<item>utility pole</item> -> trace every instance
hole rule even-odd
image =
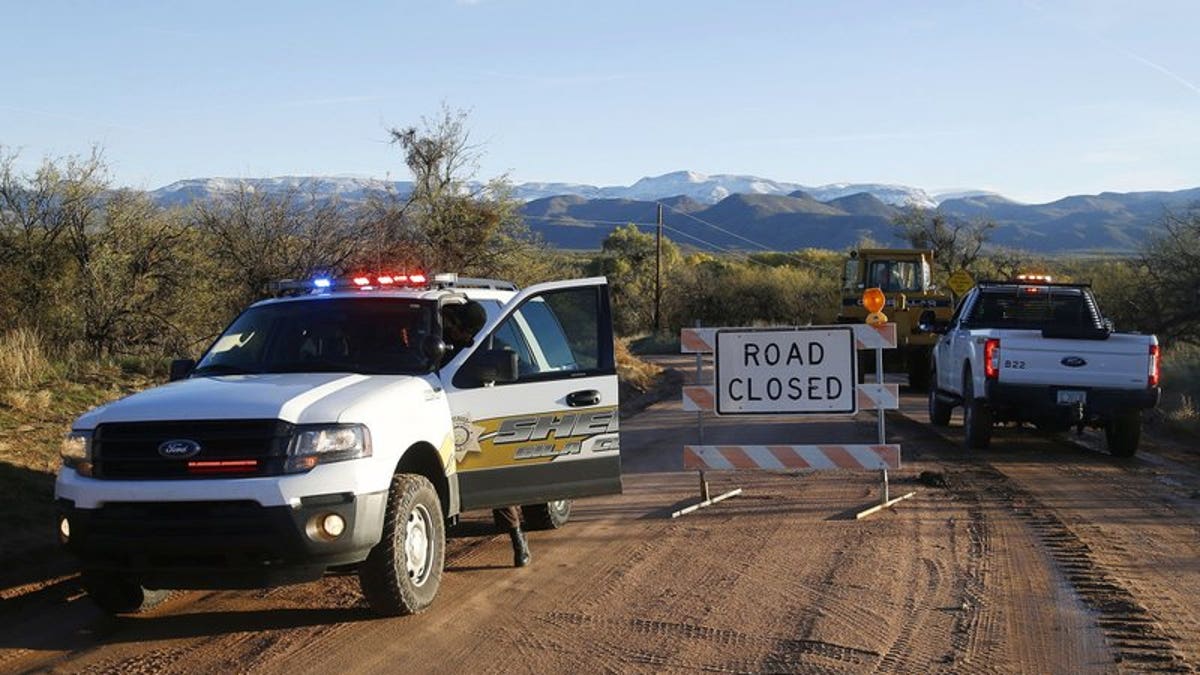
[[[656,263],[655,299],[654,312],[654,321],[656,334],[662,332],[661,313],[662,257],[663,221],[663,205],[658,202],[657,209]]]

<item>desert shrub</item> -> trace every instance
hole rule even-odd
[[[32,328],[15,328],[0,335],[0,388],[28,388],[52,378],[55,372],[53,367],[43,348],[41,336]]]
[[[631,386],[639,391],[646,391],[652,387],[663,369],[658,365],[642,360],[630,352],[627,341],[623,339],[618,339],[615,344],[615,355],[617,371],[620,381]]]

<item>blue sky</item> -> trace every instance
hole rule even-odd
[[[118,184],[150,188],[189,177],[330,174],[408,177],[396,148],[387,144],[387,130],[437,113],[442,103],[469,110],[473,139],[485,143],[480,178],[508,172],[512,179],[621,184],[673,170],[750,174],[813,185],[835,182],[896,182],[933,190],[962,187],[993,189],[1023,201],[1046,201],[1068,194],[1200,186],[1200,49],[1195,48],[1200,3],[1103,0],[956,2],[716,2],[476,0],[378,3],[232,2],[43,2],[4,2],[0,59],[8,66],[0,93],[0,144],[21,150],[23,166],[101,144]]]

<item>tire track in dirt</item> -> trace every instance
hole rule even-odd
[[[1122,561],[1131,560],[1135,548],[1077,511],[1066,509],[1062,513],[1048,505],[1012,474],[1020,474],[1021,464],[1005,465],[1000,457],[977,454],[966,458],[954,445],[959,440],[946,430],[935,430],[921,424],[922,420],[900,417],[905,428],[938,443],[934,454],[967,468],[952,472],[951,490],[957,494],[1000,504],[1018,518],[1037,538],[1080,602],[1092,613],[1119,669],[1134,672],[1196,672],[1196,666],[1176,643],[1183,637],[1167,627],[1175,620],[1147,608],[1161,598],[1166,608],[1177,607],[1178,603],[1161,592],[1141,592],[1137,583],[1125,578]],[[1068,463],[1030,462],[1029,473],[1039,491],[1050,491],[1048,485],[1088,486],[1082,494],[1095,496],[1098,490],[1111,490],[1133,504],[1149,504],[1148,509],[1159,510],[1146,520],[1153,523],[1160,519],[1164,502],[1156,490],[1140,489],[1128,481],[1145,478],[1138,475],[1143,467],[1130,462],[1089,467],[1078,462],[1095,462],[1096,449],[1062,438],[1042,438],[1041,442],[1071,449],[1078,461]],[[1012,438],[1012,444],[1019,447],[1039,439],[1022,436]],[[1179,607],[1182,616],[1192,616],[1193,609]],[[1059,477],[1040,475],[1046,468]],[[1084,539],[1089,530],[1095,530],[1098,535]],[[1080,494],[1070,493],[1077,500]]]
[[[1160,621],[1112,574],[1100,563],[1090,547],[1078,538],[1056,513],[998,469],[979,461],[975,467],[955,474],[954,483],[981,487],[957,488],[961,491],[978,490],[988,498],[1003,503],[1034,532],[1082,602],[1097,616],[1096,621],[1113,651],[1116,662],[1141,672],[1192,672],[1192,668],[1174,645],[1177,636],[1165,632]]]
[[[321,647],[321,643],[360,624],[355,621],[291,625],[285,620],[273,623],[266,614],[282,610],[319,615],[323,610],[359,608],[364,618],[372,616],[358,592],[356,576],[333,577],[305,584],[250,591],[179,591],[154,609],[135,616],[111,617],[90,612],[91,622],[79,625],[80,642],[49,658],[32,650],[14,650],[0,664],[17,666],[25,655],[35,657],[19,667],[23,670],[60,670],[69,663],[71,672],[108,673],[170,672],[174,673],[247,672],[265,664],[280,663]],[[502,537],[492,536],[466,541],[447,554],[448,567]],[[67,614],[89,600],[77,595],[68,605],[56,607],[42,606],[39,610]],[[186,644],[143,651],[149,642],[184,639]],[[213,634],[205,636],[193,635],[207,624],[212,626]],[[183,630],[185,623],[199,624]],[[230,631],[229,624],[241,629]],[[258,614],[261,620],[246,616]]]
[[[627,626],[630,630],[604,633],[585,643],[578,656],[587,660],[590,668],[610,672],[622,672],[629,664],[694,668],[701,664],[680,662],[676,654],[693,639],[702,641],[715,634],[702,625],[705,618],[732,592],[741,576],[740,570],[719,566],[700,566],[683,570],[672,554],[674,547],[669,544],[686,533],[669,531],[670,526],[684,523],[664,523],[658,535],[634,549],[634,555],[618,564],[608,566],[602,577],[603,590],[583,598],[572,622],[555,613],[543,614],[537,618],[549,629],[548,633],[576,633],[580,621],[599,627]],[[660,573],[686,574],[690,589],[703,589],[703,593],[683,592],[670,597],[630,597],[630,586],[621,582],[627,578],[635,584],[637,580]],[[661,629],[671,623],[655,618],[665,616],[686,616],[694,620],[695,631],[676,634],[673,640],[662,640]],[[738,566],[752,565],[757,553],[743,551],[745,556]],[[529,632],[515,637],[519,645],[532,647],[527,638]],[[618,619],[611,616],[615,608],[632,618]]]
[[[765,661],[757,657],[735,656],[719,664],[710,661],[631,649],[621,650],[635,662],[645,665],[666,666],[710,672],[779,672],[813,665],[796,659],[797,656],[818,656],[846,667],[860,668],[873,662],[879,656],[878,652],[840,645],[820,640],[752,634],[730,629],[720,629],[692,623],[650,620],[640,618],[606,619],[570,612],[553,612],[541,617],[544,622],[566,627],[592,629],[602,626],[624,634],[631,633],[655,640],[690,643],[702,642],[731,654],[768,651],[769,655]]]
[[[1165,496],[1146,500],[1146,492],[1129,483],[1124,467],[1061,466],[1052,468],[1073,481],[1086,482],[1098,494],[1136,506],[1137,510],[1146,514],[1146,520],[1161,527],[1172,526],[1174,530],[1188,529],[1188,534],[1169,531],[1154,537],[1108,523],[1077,522],[1071,526],[1072,539],[1054,538],[1063,546],[1069,545],[1086,551],[1091,562],[1105,572],[1099,579],[1086,565],[1072,567],[1069,573],[1098,592],[1110,592],[1114,586],[1137,600],[1136,611],[1130,622],[1133,627],[1118,635],[1121,648],[1134,651],[1136,658],[1157,660],[1153,650],[1148,651],[1143,643],[1161,645],[1163,636],[1169,636],[1173,648],[1182,635],[1200,635],[1200,610],[1194,602],[1184,603],[1179,600],[1181,594],[1194,600],[1198,589],[1194,576],[1184,575],[1173,578],[1170,587],[1164,587],[1161,579],[1148,578],[1145,570],[1171,558],[1172,546],[1189,545],[1198,550],[1195,524],[1177,511],[1172,498]],[[1152,617],[1159,634],[1149,634],[1143,620]],[[1197,652],[1178,651],[1178,656],[1194,664]],[[1128,599],[1117,593],[1117,600],[1124,602]]]
[[[236,669],[245,672],[263,670],[291,662],[308,662],[309,654],[326,650],[330,640],[338,639],[345,633],[362,627],[362,621],[345,621],[334,623],[273,631],[269,639],[235,661]],[[327,578],[312,585],[326,606],[360,609],[364,619],[376,618],[361,595],[356,575],[349,574],[338,578]],[[444,565],[447,570],[476,561],[500,540],[507,538],[500,534],[468,538],[449,539]],[[277,596],[294,595],[294,604],[299,607],[312,607],[315,599],[312,594],[291,589],[291,594],[276,592],[288,591],[289,587],[269,590]]]

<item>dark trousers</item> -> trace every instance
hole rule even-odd
[[[520,526],[520,511],[518,506],[509,506],[493,510],[494,518],[497,524],[508,531],[517,530]]]

